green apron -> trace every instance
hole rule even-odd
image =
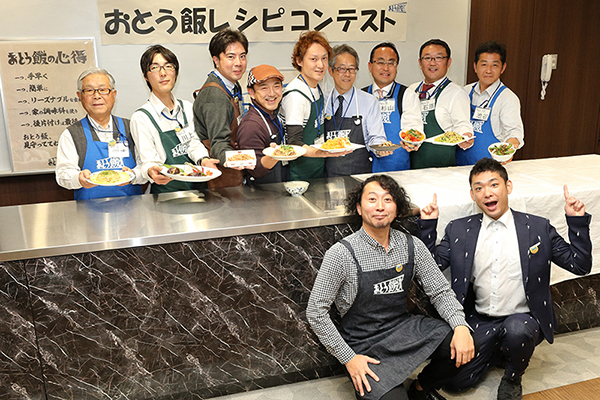
[[[179,164],[185,164],[185,162],[192,162],[187,153],[173,156],[173,149],[181,144],[175,130],[163,132],[153,117],[147,110],[141,108],[136,111],[140,111],[146,114],[158,132],[166,154],[166,159],[165,163],[170,165]],[[173,180],[165,185],[160,185],[153,183],[151,186],[151,193],[156,194],[160,193],[199,189],[206,187],[206,184],[201,185],[197,183]],[[178,100],[181,108],[184,120],[184,126],[187,126],[188,122],[181,100]]]
[[[301,157],[290,162],[290,180],[303,180],[321,178],[325,177],[325,163],[324,158]],[[323,111],[324,99],[322,95],[315,103],[299,90],[291,90],[283,94],[285,95],[294,91],[302,94],[305,98],[311,102],[311,112],[307,122],[303,129],[303,143],[310,145],[314,144],[318,137],[323,135],[322,126],[322,121],[317,121],[317,106]]]
[[[410,161],[411,169],[417,169],[433,167],[447,167],[456,165],[455,153],[456,151],[455,146],[440,145],[424,142],[417,151],[410,152]],[[435,109],[427,112],[424,122],[424,131],[426,138],[434,137],[445,132],[439,125],[435,116]],[[441,86],[437,92],[434,98],[437,106],[437,100],[442,92],[451,81],[446,79],[446,83]],[[418,88],[414,91],[418,93]]]

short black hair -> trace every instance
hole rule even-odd
[[[220,31],[212,37],[208,47],[211,57],[215,57],[220,58],[220,54],[225,52],[228,46],[231,44],[238,42],[244,47],[246,53],[248,53],[248,41],[244,33],[238,30],[232,30],[228,28]],[[213,59],[213,66],[216,67],[216,64]]]
[[[505,183],[508,181],[508,174],[504,166],[499,162],[493,159],[489,158],[483,158],[477,161],[477,162],[472,168],[469,175],[469,183],[470,187],[474,176],[486,172],[494,172],[498,173]]]
[[[479,45],[476,49],[474,62],[477,63],[481,54],[485,53],[498,54],[500,55],[502,65],[504,65],[506,61],[506,49],[505,45],[494,41],[488,41]]]
[[[445,48],[447,53],[447,57],[450,58],[451,56],[451,51],[449,45],[444,41],[440,39],[431,39],[426,42],[420,47],[419,56],[420,59],[422,57],[422,53],[424,48],[430,45],[437,45],[441,46]]]
[[[384,42],[377,44],[371,51],[369,59],[371,63],[375,60],[373,58],[376,50],[383,47],[387,47],[392,49],[396,55],[397,59],[396,61],[399,62],[400,60],[399,52],[398,52],[396,47],[393,43],[389,42]]]
[[[387,175],[379,174],[370,177],[354,188],[350,191],[345,200],[346,212],[354,216],[358,216],[357,206],[361,201],[363,192],[366,185],[372,182],[377,182],[383,189],[388,191],[392,197],[396,205],[397,213],[396,217],[409,215],[412,209],[410,205],[410,200],[404,188],[397,183],[394,179]]]
[[[146,79],[146,83],[151,91],[152,89],[150,83],[147,79],[147,75],[149,72],[149,68],[152,63],[153,59],[156,54],[159,54],[163,56],[167,62],[172,64],[175,66],[176,76],[177,78],[179,71],[179,64],[178,60],[176,56],[173,52],[161,45],[153,45],[148,48],[142,55],[140,61],[140,66],[143,74]]]

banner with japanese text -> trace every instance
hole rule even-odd
[[[79,100],[76,94],[78,76],[87,68],[96,66],[93,38],[72,40],[22,41],[0,41],[0,71],[6,124],[9,134],[13,171],[38,171],[55,168],[58,140],[64,129],[84,116],[85,112],[79,104]]]
[[[155,0],[97,0],[102,44],[197,43],[208,43],[215,33],[226,28],[237,29],[244,32],[250,42],[295,42],[302,31],[317,30],[323,32],[329,41],[337,42],[360,41],[406,41],[407,1],[401,2],[390,0],[368,0],[323,1],[317,0],[267,0],[263,1],[235,0],[224,2],[216,0],[173,0],[168,2]]]

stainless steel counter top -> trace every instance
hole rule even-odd
[[[256,188],[240,187],[198,192],[178,192],[161,195],[145,195],[114,198],[0,207],[0,261],[15,260],[150,245],[251,234],[329,225],[348,222],[349,218],[343,208],[343,201],[348,191],[359,183],[350,177],[313,180],[305,196],[291,197],[281,183],[265,185]]]

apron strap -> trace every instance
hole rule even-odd
[[[162,134],[163,133],[162,131],[155,120],[150,113],[146,110],[142,108],[139,108],[139,109],[135,111],[140,111],[146,114],[157,130],[158,132]]]
[[[348,249],[352,256],[359,271],[359,273],[362,272],[362,268],[361,268],[360,264],[357,259],[354,251],[351,245],[347,240],[343,239],[338,243],[340,243],[346,247]]]

